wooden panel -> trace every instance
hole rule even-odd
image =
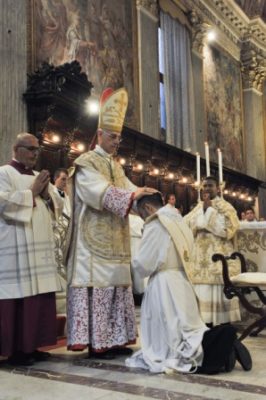
[[[144,183],[145,185],[156,189],[159,190],[159,178],[154,176],[146,175],[145,175],[144,179]]]
[[[174,187],[174,185],[172,181],[168,181],[168,180],[163,179],[161,180],[160,181],[159,185],[159,189],[165,196],[168,193],[173,193]]]
[[[53,151],[48,148],[42,148],[42,150],[39,157],[38,162],[36,169],[45,169],[49,170],[52,175],[55,171],[55,170],[61,167],[62,167],[62,165],[60,161],[61,157],[61,155],[60,150],[57,150]]]

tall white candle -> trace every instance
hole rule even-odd
[[[223,183],[223,170],[222,153],[221,151],[218,147],[217,151],[218,155],[218,161],[219,177],[219,182],[220,184]]]
[[[196,156],[196,166],[197,180],[198,186],[200,183],[200,155],[197,151]]]
[[[209,151],[209,146],[207,142],[205,142],[205,151],[206,167],[206,175],[209,176],[210,176],[210,166]]]

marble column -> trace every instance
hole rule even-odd
[[[139,81],[140,93],[140,130],[144,133],[155,138],[160,138],[160,122],[159,113],[160,109],[159,84],[158,48],[158,9],[156,0],[136,0],[137,8],[138,38]]]
[[[241,57],[243,90],[244,122],[245,146],[246,170],[247,174],[262,180],[266,181],[266,146],[264,126],[263,93],[263,87],[266,74],[266,62],[265,58],[261,56],[251,42],[244,42],[242,46]]]
[[[27,79],[27,0],[0,0],[0,24],[1,28],[0,43],[1,52],[0,73],[0,124],[1,128],[0,135],[0,165],[4,164],[10,159],[12,150],[12,145],[17,134],[27,130],[26,107],[23,101],[22,95],[26,89]]]

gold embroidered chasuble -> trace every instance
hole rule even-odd
[[[222,271],[222,266],[220,262],[214,263],[212,259],[213,254],[218,253],[225,255],[230,255],[234,250],[234,237],[239,225],[239,221],[235,209],[227,202],[223,198],[216,197],[212,202],[212,206],[207,209],[206,213],[203,212],[203,204],[201,201],[184,219],[185,221],[192,230],[195,239],[195,243],[193,257],[193,267],[191,271],[190,277],[192,284],[223,284]],[[234,261],[232,260],[228,262],[230,276],[237,275],[240,271],[240,264],[238,260]]]
[[[69,281],[72,286],[79,286],[106,287],[114,285],[119,286],[126,286],[131,285],[130,264],[130,241],[128,217],[123,218],[104,208],[103,201],[106,191],[112,186],[133,192],[136,188],[126,177],[122,166],[100,148],[97,146],[95,151],[91,151],[80,156],[75,162],[77,169],[76,180],[79,173],[84,174],[82,186],[86,183],[86,195],[89,200],[81,199],[80,214],[78,218],[79,222],[76,228],[74,243],[75,250],[70,257],[70,261],[67,265],[72,265],[73,271]],[[86,264],[79,256],[79,251],[78,246],[83,248],[88,254]],[[76,182],[76,189],[78,188],[77,181]]]

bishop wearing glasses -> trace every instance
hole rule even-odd
[[[43,170],[39,173],[33,170],[38,157],[39,143],[35,136],[28,133],[23,133],[18,135],[13,148],[13,159],[9,164],[0,167],[0,305],[0,355],[8,358],[10,363],[16,365],[31,365],[36,361],[45,360],[50,354],[38,351],[38,347],[56,344],[56,323],[55,292],[60,289],[54,254],[54,243],[52,225],[52,219],[58,216],[62,205],[60,197],[55,195],[50,180],[49,171]]]
[[[117,90],[107,89],[103,92],[100,103],[100,110],[97,134],[98,143],[94,149],[82,155],[75,160],[75,186],[73,239],[71,240],[70,257],[68,261],[69,286],[68,295],[68,348],[72,350],[82,350],[89,346],[89,356],[99,358],[113,358],[119,354],[129,354],[130,350],[126,345],[135,343],[136,335],[135,316],[130,269],[130,242],[128,214],[134,201],[147,194],[155,192],[153,188],[138,188],[126,177],[122,167],[113,157],[117,150],[121,139],[121,133],[128,102],[128,95],[124,88]]]

